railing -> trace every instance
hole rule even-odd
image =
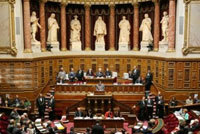
[[[113,104],[116,106],[120,107],[120,111],[123,112],[121,111],[125,112],[129,112],[132,113],[133,111],[131,107],[118,101],[114,99],[113,100]]]
[[[84,99],[76,103],[71,106],[70,105],[67,109],[66,107],[66,112],[67,114],[72,111],[75,111],[77,107],[81,107],[79,106],[86,107],[83,105],[86,105],[86,98],[84,98]]]

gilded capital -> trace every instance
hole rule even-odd
[[[48,1],[46,0],[39,0],[40,3],[46,3]]]
[[[66,6],[69,4],[66,2],[61,2],[61,6],[67,7]]]

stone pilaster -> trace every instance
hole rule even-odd
[[[31,29],[30,22],[30,1],[28,0],[24,0],[24,44],[25,44],[24,48],[24,52],[29,53],[33,52],[32,51],[31,44],[31,31],[30,27]]]
[[[90,13],[90,6],[91,5],[87,4],[85,6],[85,49],[86,51],[90,51],[91,50],[90,45],[91,47],[91,29],[90,25],[91,27]]]
[[[66,51],[67,49],[66,50],[67,43],[66,38],[67,40],[66,33],[66,4],[65,3],[61,3],[61,51]]]
[[[175,31],[176,33],[175,28],[176,19],[175,21],[176,8],[176,4],[175,0],[169,0],[169,27],[168,40],[169,44],[168,47],[168,51],[170,52],[175,50]]]
[[[134,15],[133,22],[134,20],[133,33],[133,40],[134,38],[133,45],[133,49],[134,51],[138,51],[139,43],[139,4],[137,3],[135,3],[133,4],[134,8]]]
[[[46,0],[40,0],[40,16],[39,14],[40,19],[40,23],[41,27],[40,32],[40,36],[41,46],[42,52],[45,52],[46,50],[46,31],[45,16],[45,4]]]
[[[160,34],[160,5],[159,0],[155,0],[154,3],[155,7],[155,11],[154,15],[155,13],[154,18],[154,51],[158,51],[159,46]]]
[[[115,43],[115,6],[116,5],[112,4],[110,6],[110,13],[109,22],[110,20],[109,27],[109,36],[110,40],[109,38],[109,46],[110,44],[109,48],[110,47],[109,51],[115,51],[115,45],[114,47]]]

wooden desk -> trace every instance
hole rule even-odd
[[[95,85],[99,83],[100,80],[104,85],[111,84],[115,83],[116,82],[116,78],[85,78],[85,82],[90,85]]]
[[[129,85],[127,84],[115,85],[111,84],[109,85],[105,85],[105,92],[112,92],[112,93],[116,92],[120,93],[118,92],[125,93],[140,93],[144,94],[145,89],[144,85],[131,85],[133,84]],[[55,86],[56,91],[59,92],[92,92],[96,91],[96,89],[95,85],[86,85],[88,84],[84,85],[85,84],[78,85],[74,84],[76,85],[70,84],[59,84]]]
[[[102,125],[103,126],[105,126],[107,128],[123,128],[123,126],[124,120],[122,119],[101,119],[100,122]],[[93,127],[91,126],[95,125],[96,119],[74,119],[74,127],[77,128],[82,128]]]
[[[1,114],[3,111],[6,115],[10,115],[10,114],[15,107],[11,107],[1,106],[0,107]],[[27,109],[17,108],[16,108],[19,114],[22,114],[26,112],[27,114],[28,110]]]

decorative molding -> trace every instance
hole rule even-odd
[[[15,0],[4,0],[0,2],[0,4],[2,3],[6,4],[5,3],[9,4],[9,18],[11,19],[7,20],[10,22],[8,22],[10,25],[10,30],[9,28],[10,32],[10,37],[11,35],[10,40],[10,44],[7,45],[9,46],[4,47],[0,47],[0,54],[11,54],[12,56],[16,56],[17,52],[15,38],[15,23],[14,12],[14,8]]]

